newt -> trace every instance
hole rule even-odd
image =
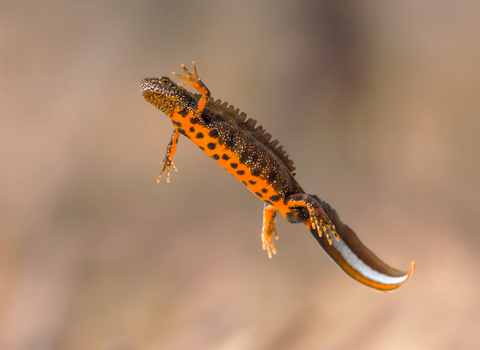
[[[333,261],[346,273],[354,279],[370,287],[385,291],[396,289],[410,278],[415,267],[415,262],[411,263],[409,271],[401,271],[388,266],[362,244],[354,232],[347,225],[343,224],[335,210],[328,204],[315,195],[307,194],[296,181],[293,163],[277,140],[271,141],[272,137],[262,126],[256,126],[256,121],[251,119],[228,103],[213,99],[208,88],[198,76],[195,61],[192,74],[183,64],[181,66],[186,76],[173,72],[173,75],[184,81],[178,85],[167,76],[143,79],[139,86],[140,94],[150,103],[165,113],[172,121],[173,131],[163,162],[163,167],[157,181],[158,183],[165,172],[169,183],[172,168],[177,171],[172,159],[176,151],[179,138],[182,135],[194,142],[199,148],[242,183],[264,203],[263,216],[263,226],[261,236],[262,246],[270,258],[276,253],[273,238],[279,239],[274,225],[277,211],[290,223],[304,223],[310,232]],[[181,86],[189,86],[194,88],[198,93],[191,93]]]

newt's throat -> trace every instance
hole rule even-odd
[[[143,93],[143,95],[146,101],[147,101],[163,112],[168,116],[170,117],[174,111],[175,109],[175,101],[169,98],[166,98],[164,95],[156,93],[148,92]]]

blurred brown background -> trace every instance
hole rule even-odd
[[[480,349],[479,251],[480,171],[480,3],[472,1],[354,1],[295,1],[31,2],[0,2],[0,106],[0,350],[7,350],[312,349]],[[168,75],[195,60],[214,97],[228,101],[257,120],[282,143],[296,163],[298,181],[308,191],[329,202],[375,254],[393,266],[405,270],[414,259],[418,268],[410,281],[394,293],[378,293],[350,279],[331,262],[303,225],[292,225],[278,219],[277,256],[270,260],[261,248],[262,203],[184,137],[180,142],[171,183],[155,183],[171,132],[171,122],[140,97],[137,84],[145,77]]]

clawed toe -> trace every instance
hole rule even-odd
[[[172,74],[179,78],[184,80],[185,82],[184,83],[180,83],[179,86],[190,85],[197,83],[200,79],[198,76],[195,62],[192,63],[193,67],[193,73],[190,73],[183,63],[181,66],[182,70],[184,71],[187,76],[185,77],[175,72],[172,72]]]
[[[272,258],[272,256],[276,254],[276,251],[273,240],[271,235],[267,234],[262,234],[262,246],[263,250],[267,250],[268,257],[271,258]],[[275,238],[278,239],[277,235],[275,233]]]
[[[322,237],[323,233],[325,233],[325,235],[330,245],[333,245],[332,236],[338,241],[339,241],[339,237],[336,231],[334,226],[331,222],[328,217],[324,218],[316,217],[312,217],[311,220],[311,224],[312,228],[317,230],[319,236]]]
[[[172,168],[176,171],[178,171],[172,161],[167,159],[163,161],[164,165],[162,170],[159,176],[158,175],[157,183],[159,183],[164,172],[167,171],[167,183],[171,182],[170,181],[170,176],[171,168]]]

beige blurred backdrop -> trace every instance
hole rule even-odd
[[[251,1],[222,1],[24,1],[0,2],[0,350],[15,350],[302,349],[480,349],[479,245],[480,179],[480,2],[470,1]],[[278,221],[277,255],[271,261],[261,247],[262,203],[184,137],[180,140],[170,184],[156,181],[172,127],[167,117],[143,100],[137,86],[144,77],[168,75],[194,60],[213,97],[228,101],[258,121],[283,144],[297,166],[297,178],[304,188],[330,203],[370,249],[392,266],[406,270],[413,259],[418,267],[410,281],[393,293],[380,293],[351,280],[329,260],[304,226]]]

